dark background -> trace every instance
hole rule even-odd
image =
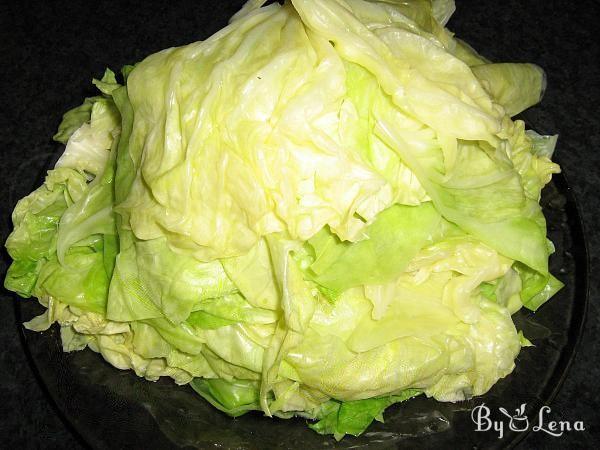
[[[31,191],[52,155],[61,147],[50,140],[64,111],[79,104],[84,96],[94,94],[90,81],[93,76],[100,77],[105,67],[117,69],[164,48],[203,39],[224,26],[225,20],[239,8],[241,1],[70,1],[26,1],[2,2],[0,9],[0,122],[1,151],[0,178],[3,182],[0,221],[0,238],[4,241],[10,231],[10,214],[17,200]],[[587,432],[569,433],[558,439],[541,433],[531,433],[518,448],[594,448],[600,444],[600,400],[600,336],[597,274],[599,269],[600,235],[598,228],[600,173],[600,124],[599,115],[600,89],[599,2],[591,0],[575,1],[522,0],[496,1],[457,0],[457,12],[448,27],[493,61],[535,62],[545,69],[548,77],[548,88],[541,104],[531,109],[526,116],[539,132],[560,135],[556,159],[560,163],[579,204],[585,227],[590,259],[590,299],[587,324],[580,347],[564,385],[551,406],[553,420],[584,420]],[[0,441],[3,448],[83,448],[81,444],[59,418],[36,381],[21,347],[14,310],[14,297],[2,292],[0,308]],[[0,275],[6,270],[8,260],[5,251],[0,261]]]

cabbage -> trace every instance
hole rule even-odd
[[[205,41],[157,52],[118,75],[109,70],[94,83],[100,92],[65,114],[55,139],[67,146],[40,188],[18,202],[12,215],[14,228],[5,245],[12,259],[4,286],[24,297],[35,296],[48,309],[24,326],[40,332],[59,322],[65,352],[90,347],[118,369],[129,369],[151,381],[165,375],[190,386],[215,407],[234,417],[253,410],[284,418],[297,415],[310,419],[313,431],[340,437],[360,434],[391,405],[421,394],[442,401],[457,401],[481,395],[514,369],[517,355],[529,342],[516,328],[510,316],[523,306],[535,311],[563,286],[547,269],[552,248],[539,202],[542,188],[560,168],[551,159],[557,137],[539,135],[511,117],[539,101],[546,83],[542,69],[532,64],[491,63],[443,27],[455,9],[452,1],[291,0],[282,5],[250,0],[227,26]]]

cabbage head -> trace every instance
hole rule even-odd
[[[539,101],[545,86],[544,72],[534,64],[491,63],[444,28],[455,7],[451,0],[290,0],[282,4],[250,0],[225,28],[203,41],[161,51],[116,74],[109,70],[95,84],[100,92],[65,114],[55,138],[66,145],[55,167],[49,170],[43,185],[17,203],[6,248],[13,259],[4,286],[24,297],[35,296],[48,309],[25,326],[39,332],[59,322],[64,352],[92,348],[118,369],[129,369],[151,381],[167,375],[180,385],[187,384],[217,408],[234,417],[255,410],[277,417],[303,416],[315,431],[337,437],[361,434],[389,406],[417,395],[453,402],[481,395],[514,369],[516,355],[529,343],[516,328],[510,316],[524,306],[535,311],[563,285],[548,272],[548,258],[553,249],[539,203],[541,190],[560,169],[551,159],[557,137],[539,135],[511,117]]]

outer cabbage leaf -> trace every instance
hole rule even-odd
[[[454,13],[456,9],[454,0],[432,0],[432,14],[436,21],[441,25],[445,25]]]
[[[81,127],[84,124],[90,120],[93,105],[97,101],[102,99],[101,96],[86,98],[81,105],[70,110],[62,116],[63,118],[57,132],[53,137],[53,139],[64,144],[66,144],[75,131]]]
[[[315,254],[315,259],[310,268],[316,282],[327,289],[336,292],[360,285],[382,283],[397,277],[406,267],[410,261],[432,236],[440,224],[441,217],[430,203],[425,203],[420,206],[407,206],[395,205],[380,213],[375,221],[365,231],[366,239],[354,243],[340,242],[338,238],[325,229],[308,241]]]
[[[520,294],[521,300],[526,307],[535,311],[561,289],[565,285],[551,274],[545,274],[535,271],[524,265],[520,264],[516,264],[515,269],[518,273],[521,279],[522,285],[522,289]]]
[[[455,56],[460,59],[468,65],[472,67],[482,64],[486,64],[491,62],[482,56],[474,49],[467,43],[455,37],[454,39],[455,45],[452,51]]]
[[[96,313],[104,315],[105,311],[110,275],[105,269],[104,263],[103,240],[99,239],[87,245],[73,247],[65,256],[63,265],[55,257],[43,265],[34,292],[38,298],[48,295],[58,299],[63,303]]]
[[[114,149],[110,155],[106,152],[110,159],[105,162],[104,171],[88,184],[88,188],[83,196],[65,210],[61,217],[57,235],[57,257],[61,264],[65,264],[65,256],[71,246],[84,239],[95,235],[112,236],[116,235],[115,220],[113,208],[114,200],[114,176],[115,168],[114,163],[115,153]],[[110,260],[114,260],[114,255],[111,255]]]
[[[41,187],[18,202],[12,215],[14,229],[8,238],[5,244],[9,254],[14,261],[9,268],[4,284],[7,289],[12,290],[25,297],[30,296],[42,267],[47,260],[52,259],[56,249],[57,230],[61,217],[68,207],[81,198],[87,189],[86,177],[82,174],[66,167],[49,171],[44,183]]]
[[[383,422],[383,412],[386,408],[395,403],[399,403],[420,394],[420,390],[406,390],[399,394],[386,397],[375,398],[345,402],[331,401],[322,405],[316,417],[319,421],[308,426],[320,434],[333,434],[336,439],[340,439],[347,434],[358,436],[364,432],[374,419]]]
[[[504,107],[507,114],[511,117],[538,103],[541,99],[546,87],[546,79],[544,71],[538,66],[533,64],[515,63],[497,63],[493,64],[481,64],[472,67],[473,72],[496,101]]]
[[[111,284],[108,302],[107,318],[124,321],[166,317],[174,323],[183,322],[203,299],[217,298],[236,292],[237,288],[228,278],[219,261],[204,263],[189,255],[177,253],[170,248],[165,238],[144,241],[135,239],[131,234],[119,232],[121,240],[121,250],[117,258],[114,274]],[[133,239],[126,243],[125,238]]]
[[[102,173],[108,159],[113,140],[118,136],[120,129],[120,116],[114,104],[112,99],[100,97],[93,102],[89,122],[84,123],[72,133],[67,142],[65,150],[57,162],[55,167],[68,167],[87,172],[95,176]]]
[[[279,298],[279,293],[272,265],[268,246],[265,240],[261,239],[247,254],[238,257],[226,258],[221,260],[224,269],[228,276],[250,304],[256,307],[274,310],[278,308]]]
[[[236,380],[228,381],[220,379],[202,379],[196,378],[190,384],[194,390],[218,409],[233,417],[237,417],[251,410],[260,410],[259,399],[259,390],[256,382],[247,380]]]

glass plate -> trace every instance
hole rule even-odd
[[[98,449],[121,448],[167,449],[180,447],[235,449],[397,448],[401,447],[442,448],[503,448],[513,446],[527,434],[506,429],[501,440],[496,431],[476,431],[471,416],[472,407],[485,403],[491,410],[491,417],[502,421],[499,406],[511,412],[525,402],[527,416],[531,419],[537,416],[539,409],[553,399],[564,380],[582,331],[587,303],[587,256],[580,218],[572,195],[563,175],[557,175],[544,190],[542,202],[548,223],[548,234],[558,250],[550,259],[551,271],[567,285],[535,314],[524,309],[513,316],[517,327],[534,343],[535,347],[524,348],[518,356],[514,372],[497,383],[486,395],[459,403],[442,403],[422,396],[389,408],[384,414],[385,423],[374,422],[362,437],[347,436],[338,443],[332,437],[319,435],[307,428],[304,419],[270,419],[255,411],[234,420],[215,409],[186,386],[178,386],[166,378],[154,383],[136,377],[132,371],[122,371],[111,366],[89,349],[68,354],[62,353],[58,325],[43,333],[30,332],[21,327],[22,341],[36,376],[61,417],[84,442]],[[25,321],[42,312],[43,308],[34,300],[15,300],[17,321]]]

